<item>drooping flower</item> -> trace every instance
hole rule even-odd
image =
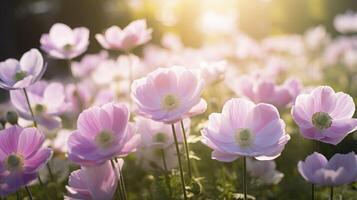
[[[351,183],[357,180],[357,156],[353,152],[346,154],[336,154],[328,161],[325,156],[319,153],[315,152],[310,155],[303,161],[299,161],[298,166],[298,170],[301,175],[306,181],[323,186],[337,186]]]
[[[45,137],[37,128],[23,128],[19,126],[13,126],[11,127],[0,131],[0,195],[5,196],[12,193],[36,179],[39,169],[48,162],[52,155],[52,149],[42,147]]]
[[[262,103],[256,105],[248,100],[240,98],[239,99],[233,98],[225,103],[223,107],[222,113],[210,113],[208,125],[201,132],[203,137],[202,142],[213,149],[212,158],[224,162],[231,162],[240,157],[241,156],[254,157],[259,160],[271,160],[279,156],[290,138],[288,134],[285,133],[285,122],[280,118],[278,110],[273,105]]]
[[[258,178],[259,182],[263,184],[277,184],[281,181],[284,176],[284,174],[277,170],[276,169],[276,165],[275,161],[272,160],[260,161],[252,159],[247,159],[247,170],[252,177],[254,177]]]
[[[44,81],[40,81],[27,88],[27,92],[31,107],[34,113],[34,120],[41,125],[51,130],[57,128],[61,126],[61,120],[58,116],[66,112],[69,105],[66,101],[65,98],[64,88],[62,84],[56,82],[48,83]],[[23,91],[15,90],[10,92],[11,101],[21,117],[27,120],[32,120],[31,112],[28,106],[26,98]]]
[[[43,34],[40,39],[41,47],[46,53],[55,58],[60,59],[71,59],[80,55],[87,50],[87,47],[89,43],[89,31],[86,27],[81,27],[72,29],[66,25],[61,23],[55,23],[51,28],[48,34]]]
[[[155,147],[160,148],[165,148],[174,144],[174,139],[172,133],[171,126],[167,124],[160,122],[153,121],[153,120],[138,116],[139,117],[135,117],[135,123],[137,130],[138,134],[140,134],[142,139],[140,147],[147,148]],[[183,138],[180,123],[176,123],[175,128],[177,135],[178,142],[182,142]],[[188,118],[183,120],[184,125],[187,138],[189,136],[190,128],[190,118],[189,120]]]
[[[149,41],[151,38],[152,29],[147,28],[146,20],[142,19],[131,22],[127,27],[123,28],[125,29],[121,29],[117,26],[112,26],[106,30],[103,34],[96,34],[97,41],[101,44],[103,48],[107,49],[116,50],[129,50],[135,47],[143,44]]]
[[[138,114],[156,121],[167,123],[174,123],[182,119],[202,113],[206,110],[207,104],[205,100],[200,97],[204,84],[204,82],[194,71],[186,69],[183,67],[176,66],[169,68],[159,68],[153,72],[150,73],[145,77],[134,81],[131,87],[132,90],[131,95],[138,108]]]
[[[336,145],[343,140],[343,138],[356,129],[357,123],[357,119],[352,118],[355,110],[355,105],[351,96],[342,92],[335,93],[335,92],[330,86],[321,86],[316,88],[308,94],[300,94],[297,98],[291,112],[294,120],[298,125],[301,133],[305,138],[310,139],[319,140],[319,141]]]
[[[94,200],[98,199],[105,200],[109,200],[113,199],[117,186],[118,181],[117,177],[119,175],[117,171],[123,166],[124,162],[121,158],[116,165],[116,171],[112,168],[110,161],[108,161],[98,166],[84,167],[71,173],[69,178],[68,185],[66,188],[68,192],[68,196],[63,197],[66,200]]]
[[[68,155],[69,159],[78,164],[87,166],[90,165],[95,165],[102,164],[106,161],[115,157],[122,157],[136,150],[137,147],[140,141],[140,135],[136,133],[133,126],[129,122],[129,114],[128,109],[125,105],[121,104],[107,103],[100,107],[98,105],[85,110],[80,114],[77,123],[77,130],[72,133],[68,140]]]
[[[33,84],[41,78],[44,73],[46,69],[41,53],[36,49],[32,49],[25,53],[24,53],[20,60],[15,60],[17,59],[10,58],[0,63],[0,88],[8,90],[12,90],[25,88]]]

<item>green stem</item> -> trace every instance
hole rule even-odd
[[[184,141],[185,153],[186,153],[187,165],[188,171],[189,181],[193,180],[192,179],[191,166],[189,154],[189,148],[187,140],[186,133],[184,126],[183,120],[181,120],[180,123],[183,136]]]
[[[117,170],[115,166],[115,164],[112,158],[110,161],[115,174],[117,178],[118,182],[117,191],[119,188],[119,199],[122,199],[120,200],[124,199],[123,194],[123,192],[121,186],[120,177],[118,176],[120,176],[117,172]]]
[[[184,197],[185,200],[189,199],[187,197],[185,186],[185,184],[183,170],[181,160],[179,147],[176,133],[174,124],[171,124],[173,136],[174,138],[176,149],[178,161],[180,172],[182,188]]]
[[[33,198],[30,188],[27,186],[25,186],[25,188],[29,197],[30,200],[33,200]]]
[[[123,192],[124,200],[127,200],[127,194],[125,184],[123,175],[122,170],[119,166],[119,169],[120,181]]]
[[[311,191],[311,193],[312,197],[311,195],[312,199],[313,200],[315,199],[315,184],[312,184]]]
[[[49,162],[47,162],[46,167],[48,171],[52,182],[55,182],[55,178],[52,172]]]
[[[330,200],[333,200],[333,187],[331,185],[330,190]]]
[[[32,109],[28,95],[27,90],[24,88],[23,90],[26,100],[28,106],[33,122],[34,127],[38,128],[37,127],[37,123],[35,119],[34,113]]]
[[[247,157],[243,156],[243,188],[244,196],[244,200],[247,200],[247,179],[246,164],[246,158]]]
[[[166,159],[165,153],[164,149],[160,149],[161,154],[163,163],[164,170],[165,180],[169,191],[170,197],[171,199],[172,195],[172,191],[170,183],[170,179],[168,175],[168,171]]]
[[[47,187],[43,182],[40,176],[38,174],[37,178],[39,183],[42,189],[43,188],[46,192],[45,193],[46,199],[48,199],[48,192],[47,194],[48,188]],[[55,193],[56,197],[57,195],[57,190]]]
[[[21,199],[19,191],[17,191],[16,194],[16,199],[19,200]]]

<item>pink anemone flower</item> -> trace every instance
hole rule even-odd
[[[31,108],[34,114],[34,120],[39,124],[45,127],[50,130],[61,127],[61,120],[60,115],[66,112],[70,105],[66,100],[64,88],[62,84],[56,82],[48,83],[44,81],[40,81],[27,88],[27,92]],[[18,112],[21,117],[27,120],[33,120],[31,114],[24,92],[19,90],[10,91],[10,98],[12,103]]]
[[[140,135],[136,133],[133,127],[129,122],[129,114],[128,109],[125,105],[121,104],[108,103],[101,106],[95,106],[85,110],[80,114],[77,123],[77,130],[72,133],[68,140],[68,155],[69,159],[78,164],[87,166],[90,165],[95,165],[102,164],[106,161],[115,157],[123,157],[136,150],[137,147],[140,142]]]
[[[40,52],[36,49],[32,49],[25,53],[24,53],[20,60],[15,60],[17,59],[10,58],[0,63],[0,87],[7,90],[11,90],[22,89],[28,87],[33,84],[41,78],[47,68],[44,64],[43,58]]]
[[[55,23],[51,28],[48,34],[43,34],[40,39],[41,47],[44,51],[52,57],[59,59],[71,59],[76,57],[85,52],[89,43],[89,31],[86,27],[81,27],[72,29],[66,25],[61,23]]]
[[[68,185],[66,188],[68,192],[68,196],[63,197],[66,200],[94,200],[98,199],[105,200],[109,200],[113,199],[117,186],[118,180],[118,169],[123,167],[124,161],[121,159],[119,159],[114,170],[111,165],[110,160],[98,166],[84,167],[71,173],[69,178]]]
[[[202,131],[202,142],[213,149],[212,158],[224,162],[231,162],[240,157],[240,156],[253,157],[259,160],[271,160],[279,156],[290,138],[288,134],[285,133],[285,122],[280,118],[278,110],[273,105],[262,103],[256,105],[251,101],[241,98],[234,98],[226,102],[223,107],[222,113],[210,113],[208,125]]]
[[[148,42],[151,38],[152,29],[147,28],[146,20],[140,19],[142,20],[137,20],[132,22],[126,27],[124,29],[120,29],[120,27],[116,26],[112,26],[106,30],[103,34],[96,34],[96,38],[103,48],[107,49],[116,50],[129,50],[144,43]]]
[[[352,118],[355,110],[355,105],[351,96],[342,92],[335,93],[331,87],[325,86],[316,87],[310,94],[302,94],[297,97],[295,104],[292,108],[292,117],[299,127],[304,138],[317,140],[319,141],[336,145],[342,141],[344,137],[355,130],[357,125],[357,119]]]
[[[310,155],[303,161],[299,161],[298,166],[298,170],[301,175],[306,181],[323,186],[337,186],[351,183],[357,180],[357,156],[353,152],[346,154],[335,154],[329,161],[320,153],[315,152]]]
[[[150,73],[145,77],[134,81],[131,87],[132,91],[131,95],[138,108],[137,110],[138,114],[156,121],[167,123],[174,123],[188,117],[203,113],[207,107],[206,101],[200,97],[204,86],[204,82],[195,72],[179,66],[175,66],[170,68],[160,68]]]
[[[16,191],[17,190],[35,180],[41,167],[45,165],[50,159],[53,153],[51,149],[42,147],[45,137],[37,128],[23,128],[19,126],[13,126],[11,127],[0,131],[0,195],[5,196]]]

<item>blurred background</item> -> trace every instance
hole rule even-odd
[[[99,51],[99,45],[94,39],[94,34],[102,31],[109,26],[115,24],[123,27],[133,20],[139,18],[145,18],[148,22],[149,26],[154,28],[154,38],[152,42],[158,42],[163,32],[169,31],[178,34],[186,46],[199,46],[203,41],[202,35],[206,31],[227,32],[240,30],[257,39],[270,35],[290,33],[303,33],[306,29],[318,25],[324,25],[329,33],[336,37],[337,33],[333,26],[333,17],[348,10],[357,10],[357,2],[353,0],[300,0],[99,0],[1,0],[0,5],[0,23],[1,27],[0,36],[0,61],[10,57],[18,57],[27,50],[34,47],[39,47],[39,40],[42,33],[46,33],[55,22],[62,22],[72,27],[85,26],[91,30],[91,44],[89,48],[89,53]]]

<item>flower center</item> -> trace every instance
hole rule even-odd
[[[5,168],[10,171],[17,171],[22,169],[23,167],[23,160],[22,156],[15,154],[11,154],[13,155],[10,155],[6,158],[5,163]]]
[[[17,81],[21,81],[22,80],[27,76],[27,72],[25,71],[21,71],[17,72],[14,76],[14,79]]]
[[[312,119],[312,123],[317,129],[322,130],[329,128],[332,124],[332,119],[328,113],[322,112],[317,112],[313,114]]]
[[[154,138],[156,142],[158,142],[163,143],[167,141],[167,137],[165,133],[159,132],[157,134],[156,132],[155,138]]]
[[[241,147],[247,147],[251,145],[254,139],[252,134],[250,130],[245,128],[241,128],[243,129],[238,129],[235,134],[235,140],[237,144]]]
[[[104,149],[108,148],[112,145],[113,141],[113,137],[112,133],[104,131],[96,135],[95,140],[96,144],[100,147]]]
[[[43,114],[41,113],[45,112],[46,108],[44,105],[40,104],[36,104],[34,107],[34,109],[33,109],[36,115]]]
[[[63,46],[64,51],[71,51],[73,47],[73,45],[69,44],[67,44]]]
[[[162,102],[163,107],[167,110],[170,111],[178,107],[179,105],[179,101],[176,96],[170,94],[165,96]]]

